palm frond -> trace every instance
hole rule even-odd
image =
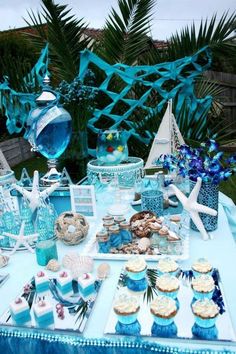
[[[135,63],[140,55],[148,49],[148,42],[149,40],[148,35],[150,32],[150,23],[152,16],[152,10],[156,0],[118,0],[119,14],[113,7],[106,21],[103,37],[102,48],[99,54],[103,56],[105,60],[110,63],[123,62],[121,63],[131,64]]]
[[[67,5],[60,5],[51,0],[42,0],[42,13],[40,14],[29,13],[31,24],[36,32],[36,35],[31,35],[31,39],[38,43],[40,46],[40,41],[48,41],[49,44],[50,56],[54,68],[57,73],[58,78],[62,80],[72,81],[78,72],[80,56],[80,51],[88,47],[89,46],[91,39],[83,34],[87,26],[83,19],[78,19],[73,15]],[[44,29],[43,23],[47,25],[46,29]]]
[[[190,27],[186,27],[179,33],[177,33],[171,37],[168,43],[168,58],[170,59],[174,58],[175,59],[180,58],[184,56],[192,54],[201,48],[207,45],[211,47],[214,52],[220,51],[222,53],[228,54],[233,51],[236,54],[236,47],[231,40],[235,37],[236,23],[236,13],[232,13],[229,17],[228,12],[224,12],[219,21],[217,20],[217,16],[215,13],[212,17],[210,21],[206,20],[202,20],[200,24],[199,31],[194,22]]]

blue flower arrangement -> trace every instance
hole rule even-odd
[[[198,176],[205,182],[210,182],[217,185],[222,181],[226,181],[236,170],[236,155],[226,158],[223,152],[219,150],[219,145],[215,140],[210,139],[206,142],[201,144],[197,149],[183,144],[175,155],[162,155],[156,162],[156,164],[162,164],[164,169],[166,169],[171,172],[176,171],[178,175],[184,177],[188,176],[193,181],[197,181]]]

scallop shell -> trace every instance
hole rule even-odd
[[[143,238],[141,238],[138,242],[138,247],[141,251],[145,251],[150,247],[151,243],[149,239],[145,237]]]
[[[105,263],[103,263],[99,265],[97,269],[97,277],[100,279],[105,279],[109,276],[110,272],[110,268],[109,264]]]
[[[56,272],[60,269],[60,266],[59,262],[55,259],[51,259],[48,263],[46,267],[46,269],[51,271]]]
[[[87,256],[81,256],[76,253],[69,253],[63,257],[62,263],[64,267],[70,270],[73,278],[76,278],[81,275],[85,273],[89,273],[92,272],[93,268],[93,260],[91,257]]]
[[[8,256],[0,255],[0,268],[1,268],[7,265],[9,261],[9,257]]]

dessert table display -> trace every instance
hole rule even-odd
[[[151,332],[150,327],[145,329],[147,336],[128,336],[121,334],[110,334],[109,325],[111,328],[113,322],[108,320],[113,308],[113,300],[120,275],[125,264],[123,260],[109,260],[110,270],[110,276],[103,281],[91,313],[81,336],[70,331],[25,327],[18,325],[11,326],[1,323],[0,340],[0,346],[4,353],[13,352],[19,347],[22,352],[56,352],[60,351],[71,353],[79,352],[83,353],[114,353],[114,351],[128,353],[143,353],[152,351],[161,353],[174,352],[202,353],[211,352],[236,352],[235,336],[236,320],[235,285],[235,276],[233,270],[235,266],[235,245],[223,207],[220,203],[219,210],[219,228],[212,233],[213,239],[206,242],[200,239],[198,232],[190,231],[189,252],[189,259],[177,261],[180,269],[188,271],[195,260],[204,257],[220,272],[220,289],[223,293],[223,299],[226,311],[223,316],[227,315],[227,327],[231,330],[227,331],[227,336],[209,340],[191,337],[190,329],[194,324],[193,315],[188,324],[189,333],[181,338],[168,336],[164,338],[156,335],[150,336]],[[50,278],[57,278],[62,270],[57,273],[52,272],[37,265],[35,255],[22,251],[16,253],[11,257],[7,267],[0,270],[2,274],[10,273],[10,277],[0,289],[1,302],[0,307],[1,314],[4,314],[9,307],[10,302],[19,297],[23,288],[33,276],[37,276],[38,272],[47,272]],[[98,215],[96,220],[91,220],[88,237],[77,246],[68,246],[58,241],[57,246],[60,265],[63,261],[64,256],[72,253],[83,254],[87,243],[100,229],[102,219],[106,213],[107,207],[104,203],[104,192],[97,195]],[[105,261],[97,259],[94,263],[92,274],[97,278],[97,268]],[[157,270],[158,257],[153,261],[147,261],[148,268]],[[190,296],[186,307],[189,315],[190,309],[190,297],[193,290],[187,286],[186,291]],[[186,318],[182,319],[182,314],[178,321],[176,320],[177,329],[181,332],[181,321],[186,322]],[[222,203],[229,206],[227,199],[221,195]],[[127,218],[136,212],[131,209],[125,218]],[[185,313],[184,306],[180,304],[181,312]],[[221,335],[221,326],[215,325]],[[231,329],[231,321],[234,333]]]

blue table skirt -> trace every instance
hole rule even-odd
[[[182,347],[180,348],[173,346],[162,345],[158,343],[154,343],[141,340],[125,340],[121,339],[117,340],[103,339],[93,339],[95,338],[86,339],[76,336],[72,336],[60,334],[51,334],[34,331],[36,330],[29,331],[6,329],[7,330],[2,329],[0,332],[0,353],[5,354],[37,354],[41,353],[46,354],[96,354],[114,354],[118,353],[127,354],[162,353],[166,353],[207,354],[236,354],[236,348],[234,347],[230,350],[225,348],[217,349],[208,349],[203,347],[199,348],[195,347],[191,349]]]

